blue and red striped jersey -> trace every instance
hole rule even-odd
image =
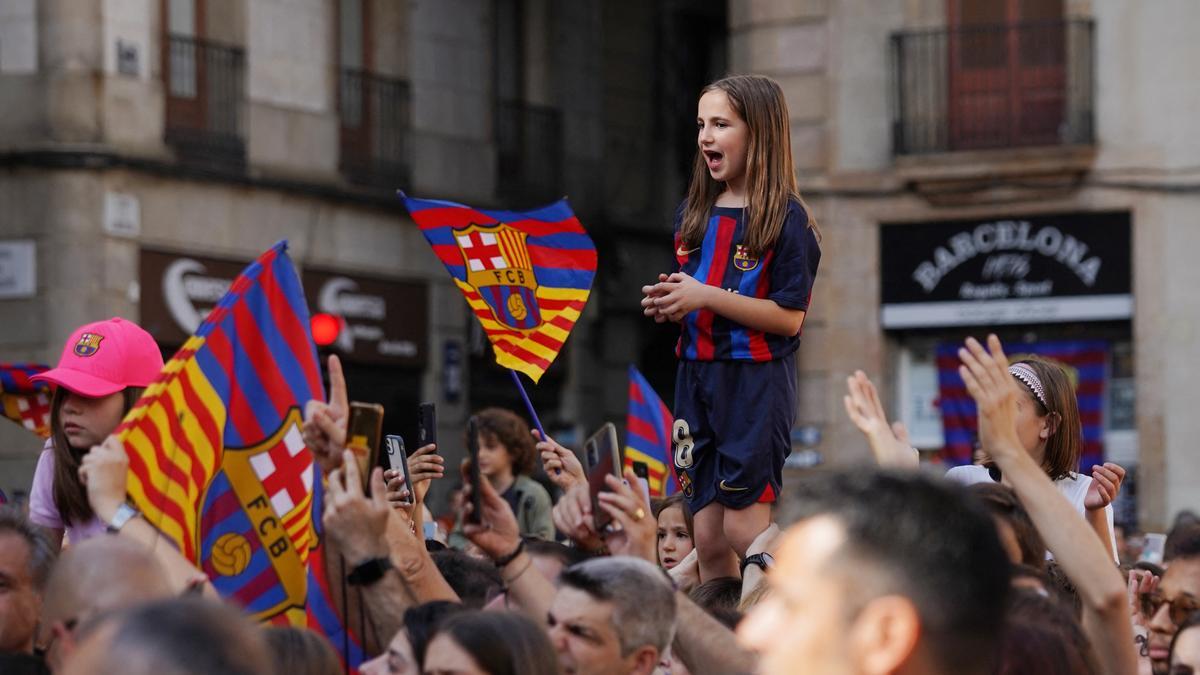
[[[802,205],[794,201],[789,204],[785,224],[774,246],[762,256],[754,257],[742,243],[745,233],[744,208],[713,207],[701,246],[691,250],[684,250],[679,235],[683,208],[677,211],[674,225],[677,269],[704,283],[747,296],[770,299],[783,307],[807,311],[821,255],[820,248]],[[734,360],[769,361],[793,354],[799,346],[800,335],[782,336],[749,329],[707,310],[697,310],[684,317],[676,355],[682,359],[696,361]]]

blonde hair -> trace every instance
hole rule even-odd
[[[790,121],[786,100],[778,83],[767,77],[752,75],[738,75],[724,78],[706,86],[700,96],[715,91],[724,92],[734,110],[747,125],[749,131],[746,168],[746,233],[744,243],[754,255],[761,255],[773,246],[782,231],[790,201],[795,200],[804,209],[814,233],[820,240],[820,230],[807,205],[800,196],[791,153]],[[705,232],[710,211],[723,188],[721,183],[712,178],[702,152],[698,148],[680,228],[681,242],[688,247],[700,247]]]

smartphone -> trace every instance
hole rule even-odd
[[[1142,561],[1149,562],[1158,565],[1162,564],[1164,554],[1166,535],[1161,533],[1146,533],[1144,536],[1145,543],[1139,559]]]
[[[436,404],[429,402],[425,402],[418,405],[418,422],[417,449],[437,442]]]
[[[647,504],[651,504],[651,499],[649,477],[649,470],[648,466],[645,462],[633,461],[632,466],[634,473],[638,477],[644,499]]]
[[[408,466],[405,445],[402,437],[397,435],[386,435],[385,440],[385,445],[388,462],[391,469],[400,473],[404,480],[405,486],[408,491],[409,499],[403,503],[411,504],[414,493]]]
[[[606,475],[613,475],[620,478],[623,463],[615,427],[612,423],[606,423],[585,442],[584,447],[587,464],[587,473],[595,527],[597,532],[604,532],[612,520],[608,513],[601,508],[598,497],[601,492],[612,492],[605,480]]]
[[[358,462],[364,493],[369,494],[370,473],[378,463],[384,409],[382,405],[375,403],[351,402],[347,431],[347,448],[353,452]]]
[[[482,509],[482,500],[480,486],[482,478],[478,464],[478,431],[476,418],[473,416],[468,420],[467,429],[468,473],[467,479],[471,488],[470,493],[472,508],[470,512],[466,517],[464,522],[477,524],[481,522],[480,517]]]

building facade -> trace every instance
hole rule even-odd
[[[730,3],[730,69],[771,75],[783,84],[791,108],[793,145],[805,194],[825,229],[822,266],[801,348],[801,427],[818,430],[808,438],[827,464],[847,464],[867,458],[866,443],[846,419],[841,401],[846,375],[861,367],[879,382],[891,415],[906,422],[918,447],[950,457],[969,457],[971,440],[952,407],[964,397],[947,384],[954,346],[967,336],[998,332],[1012,353],[1039,352],[1065,361],[1078,384],[1086,451],[1132,468],[1120,519],[1155,531],[1181,509],[1200,507],[1200,472],[1193,441],[1200,424],[1192,409],[1192,379],[1199,357],[1200,304],[1194,298],[1198,272],[1189,255],[1200,240],[1194,221],[1200,210],[1200,135],[1188,112],[1200,103],[1200,89],[1189,84],[1187,69],[1200,55],[1181,27],[1200,21],[1200,7],[1185,1],[1131,4],[1117,0],[749,0]]]

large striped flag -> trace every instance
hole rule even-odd
[[[1061,341],[1006,345],[1007,356],[1014,361],[1035,354],[1054,361],[1065,368],[1075,387],[1082,427],[1081,467],[1090,474],[1090,467],[1103,461],[1104,400],[1107,377],[1108,345],[1105,341],[1088,341]],[[962,343],[938,344],[936,352],[939,384],[939,406],[941,410],[945,442],[941,454],[943,462],[951,466],[971,463],[974,443],[977,439],[977,412],[975,404],[958,373],[960,361],[956,353]]]
[[[31,383],[29,378],[48,369],[47,365],[27,363],[18,364],[0,364],[0,406],[5,417],[44,439],[50,437],[50,388],[46,383]]]
[[[194,563],[204,570],[221,596],[232,599],[258,620],[318,628],[340,647],[346,639],[327,592],[319,547],[320,481],[314,479],[314,461],[301,436],[302,409],[309,399],[325,399],[303,291],[282,241],[251,263],[132,409],[116,432],[130,457],[128,492],[138,509]],[[349,660],[355,668],[362,657],[356,641]]]
[[[482,210],[451,202],[402,197],[407,209],[465,297],[493,345],[497,362],[503,367],[521,371],[537,382],[555,359],[586,304],[597,266],[596,249],[565,200],[528,212]]]
[[[625,464],[630,467],[634,461],[644,462],[648,467],[651,496],[658,497],[669,496],[679,489],[671,455],[671,435],[673,418],[670,410],[635,366],[629,365],[629,396],[627,420],[627,437],[625,451]]]

